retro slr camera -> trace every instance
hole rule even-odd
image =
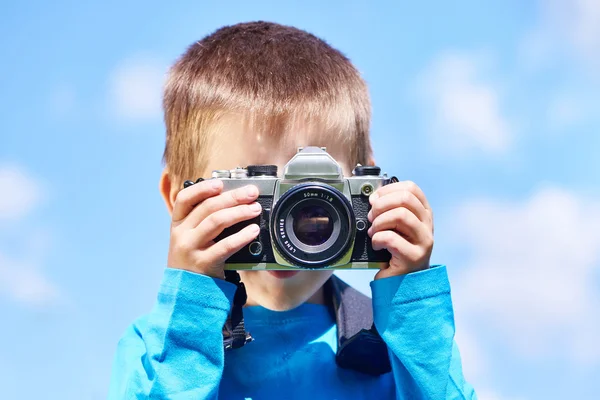
[[[278,177],[277,165],[253,165],[232,170],[216,170],[212,172],[212,179],[221,179],[224,184],[223,192],[251,184],[259,188],[259,202],[264,210],[258,217],[235,225],[223,231],[215,240],[217,241],[238,231],[251,223],[258,223],[261,229],[256,239],[226,260],[225,270],[251,270],[320,269],[360,269],[379,268],[391,258],[387,250],[374,251],[367,231],[370,225],[367,216],[370,209],[369,196],[381,186],[398,181],[395,177],[388,178],[379,167],[356,165],[352,177],[344,177],[341,166],[327,153],[325,148],[308,147],[299,149],[297,154],[285,165],[282,178]]]

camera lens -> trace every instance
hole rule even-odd
[[[270,221],[270,234],[278,252],[293,266],[312,269],[331,266],[345,256],[351,248],[356,230],[355,218],[351,204],[344,194],[334,187],[320,182],[308,182],[296,185],[284,193],[275,204]]]
[[[332,217],[324,208],[318,205],[309,205],[298,209],[292,213],[293,223],[293,231],[298,240],[303,243],[310,246],[318,246],[326,242],[332,235],[334,226]]]

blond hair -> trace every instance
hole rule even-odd
[[[231,113],[243,114],[249,129],[258,130],[267,137],[275,137],[299,121],[320,126],[325,130],[334,134],[341,145],[346,146],[350,164],[366,164],[371,154],[369,131],[371,109],[367,86],[354,66],[343,54],[315,36],[296,28],[261,21],[224,27],[190,46],[170,69],[164,92],[163,103],[166,132],[164,159],[173,180],[191,179],[205,169],[211,142],[215,135],[215,127],[223,117]]]

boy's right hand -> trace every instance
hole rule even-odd
[[[260,204],[255,202],[259,193],[255,186],[248,186],[222,193],[223,183],[217,179],[211,179],[200,182],[182,190],[178,193],[173,206],[170,244],[168,258],[168,267],[185,270],[206,275],[211,277],[224,279],[224,263],[226,259],[238,251],[258,236],[260,228],[257,224],[252,224],[235,233],[215,243],[214,239],[226,228],[243,221],[254,218],[260,214],[261,208]]]

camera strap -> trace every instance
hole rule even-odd
[[[249,332],[246,332],[244,324],[243,313],[243,307],[247,300],[247,295],[245,287],[238,272],[233,270],[226,270],[225,275],[226,281],[235,284],[237,288],[234,296],[232,308],[223,328],[223,342],[225,350],[240,348],[253,339]]]
[[[340,368],[350,369],[367,374],[377,376],[392,371],[387,346],[375,328],[373,318],[372,299],[352,287],[333,274],[325,285],[325,293],[326,299],[330,299],[331,310],[335,313],[337,328],[338,344],[336,356],[336,363]]]
[[[336,320],[338,345],[335,361],[338,366],[344,368],[375,376],[390,372],[391,368],[387,346],[376,330],[373,321],[372,303],[370,298],[359,292],[333,274],[324,286],[325,298],[329,300],[329,306]],[[247,298],[245,287],[241,281],[238,272],[226,270],[225,274],[226,280],[237,286],[232,308],[223,330],[223,341],[225,350],[236,349],[253,340],[252,336],[245,331],[242,308]]]

